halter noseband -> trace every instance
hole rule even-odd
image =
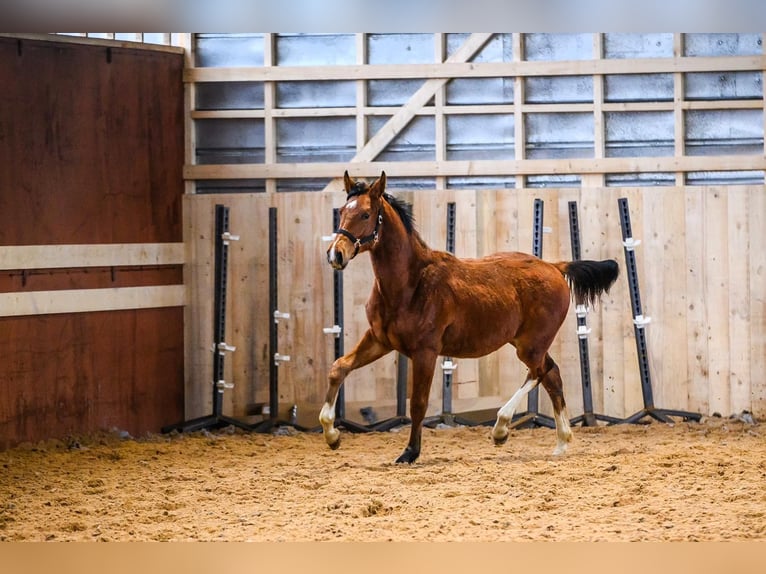
[[[340,227],[334,233],[342,235],[351,241],[354,245],[354,253],[352,258],[357,255],[361,246],[371,242],[377,242],[379,234],[379,229],[383,219],[381,211],[382,207],[378,209],[376,224],[372,233],[366,236],[359,238],[356,237],[348,231]],[[366,186],[361,182],[357,182],[347,196],[347,201],[354,197],[363,193],[366,191]]]

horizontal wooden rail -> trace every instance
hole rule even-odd
[[[133,41],[118,40],[105,38],[97,38],[46,33],[1,33],[0,36],[5,37],[10,37],[22,40],[45,41],[68,44],[73,44],[99,46],[137,50],[183,54],[185,50],[181,47],[151,43],[144,43],[139,40]]]
[[[137,243],[135,244],[97,244],[0,246],[0,270],[37,269],[126,266],[153,265],[178,265],[184,263],[184,243]]]
[[[523,113],[590,113],[594,112],[594,103],[590,102],[556,103],[522,104],[517,107],[513,104],[469,105],[443,105],[441,110],[444,115],[485,115],[512,114],[519,110]],[[277,108],[272,110],[270,116],[274,118],[355,117],[359,111],[366,116],[390,116],[399,111],[400,107],[385,106],[377,107],[368,106],[359,108],[350,106],[327,108]],[[735,100],[689,100],[679,103],[682,110],[724,110],[763,109],[763,99],[737,99]],[[600,108],[606,112],[674,111],[676,106],[672,100],[658,101],[604,102]],[[220,119],[264,119],[266,115],[265,109],[237,109],[235,110],[197,110],[190,113],[191,118],[197,120]],[[432,106],[425,106],[415,112],[419,116],[436,116],[436,108]]]
[[[538,76],[620,75],[635,74],[684,73],[722,71],[762,71],[766,66],[766,55],[748,56],[651,58],[631,59],[628,66],[623,59],[570,60],[562,61],[524,61],[516,62],[405,64],[241,67],[187,68],[184,72],[184,82],[230,82],[339,81],[385,79],[437,79]]]
[[[182,285],[170,285],[168,286],[153,286],[95,289],[17,292],[0,294],[0,317],[104,311],[184,306],[186,302],[186,287]]]
[[[522,175],[631,173],[766,170],[766,158],[761,155],[709,156],[553,159],[537,160],[458,160],[454,161],[325,163],[243,164],[188,165],[184,167],[184,177],[189,180],[292,178],[335,178],[347,169],[352,176],[373,177],[385,170],[389,176],[406,177]]]

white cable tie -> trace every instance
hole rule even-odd
[[[335,336],[335,337],[339,337],[342,331],[342,328],[338,325],[334,325],[331,327],[327,327],[323,328],[323,333],[326,334],[331,334]]]
[[[279,310],[275,310],[273,314],[274,320],[275,323],[279,323],[279,319],[289,319],[290,317],[290,313],[288,312],[280,312]]]
[[[274,357],[274,364],[278,367],[280,362],[289,362],[291,359],[290,355],[283,355],[275,352]]]
[[[337,234],[333,233],[332,235],[322,235],[321,238],[322,241],[325,242],[333,241],[336,237]]]
[[[542,228],[542,232],[544,233],[548,233],[549,234],[553,232],[552,227],[547,226],[543,226]]]
[[[627,238],[623,241],[623,243],[624,247],[629,251],[633,251],[635,248],[641,244],[641,240],[638,240],[631,237]]]
[[[651,317],[646,317],[642,315],[637,315],[633,320],[634,324],[639,328],[643,328],[643,327],[651,322]]]
[[[587,306],[582,304],[577,304],[575,310],[576,316],[579,318],[584,318],[587,314],[588,310]]]
[[[223,380],[220,380],[216,382],[216,386],[219,390],[219,392],[223,392],[224,389],[231,389],[235,386],[234,385],[233,383],[227,383]]]

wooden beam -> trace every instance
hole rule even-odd
[[[308,66],[226,67],[192,68],[184,71],[184,82],[293,81],[399,79],[437,79],[534,76],[562,76],[626,74],[675,73],[722,71],[760,71],[766,68],[766,55],[750,56],[642,58],[626,60],[616,59],[544,61],[492,62],[475,63],[451,58],[446,63],[418,64],[339,65]]]
[[[41,269],[92,267],[155,265],[178,265],[184,263],[184,243],[151,243],[149,244],[101,244],[79,245],[46,245],[0,246],[0,270]]]
[[[449,78],[428,79],[396,113],[392,116],[350,161],[353,163],[370,162],[381,153],[390,142],[404,129],[415,116],[418,110],[425,106],[440,88],[447,82]],[[447,59],[447,63],[466,62],[483,47],[494,34],[488,33],[475,33],[470,35],[460,48],[451,56]],[[325,186],[325,191],[337,187],[340,177],[340,172],[339,176]]]
[[[145,50],[159,52],[167,52],[179,54],[184,54],[184,49],[180,47],[157,44],[149,44],[116,40],[65,35],[49,33],[0,33],[0,37],[9,37],[24,40],[29,40],[55,42],[70,44],[90,45],[117,48],[122,48],[134,50]]]
[[[507,175],[586,174],[647,172],[766,170],[766,159],[761,155],[733,155],[728,156],[641,157],[627,158],[602,158],[499,160],[468,160],[437,162],[433,161],[312,163],[197,165],[184,167],[184,178],[189,179],[251,179],[274,178],[336,178],[346,170],[354,177],[377,177],[382,170],[395,177],[482,176]]]
[[[0,317],[105,311],[184,306],[186,302],[186,287],[182,285],[171,285],[169,286],[153,286],[97,289],[20,292],[0,294]]]

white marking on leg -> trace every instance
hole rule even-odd
[[[497,441],[504,440],[508,433],[507,426],[514,414],[519,404],[526,394],[536,387],[539,381],[532,379],[528,379],[514,394],[508,402],[504,406],[500,408],[497,414],[497,419],[492,432],[493,438]]]
[[[335,404],[337,397],[332,404],[326,402],[320,411],[319,420],[323,428],[323,434],[328,445],[333,445],[338,441],[340,432],[334,427],[335,415]]]
[[[557,445],[553,452],[554,456],[562,455],[566,452],[568,444],[571,441],[572,435],[566,408],[564,408],[559,413],[555,413],[554,417],[556,425],[557,441]]]

